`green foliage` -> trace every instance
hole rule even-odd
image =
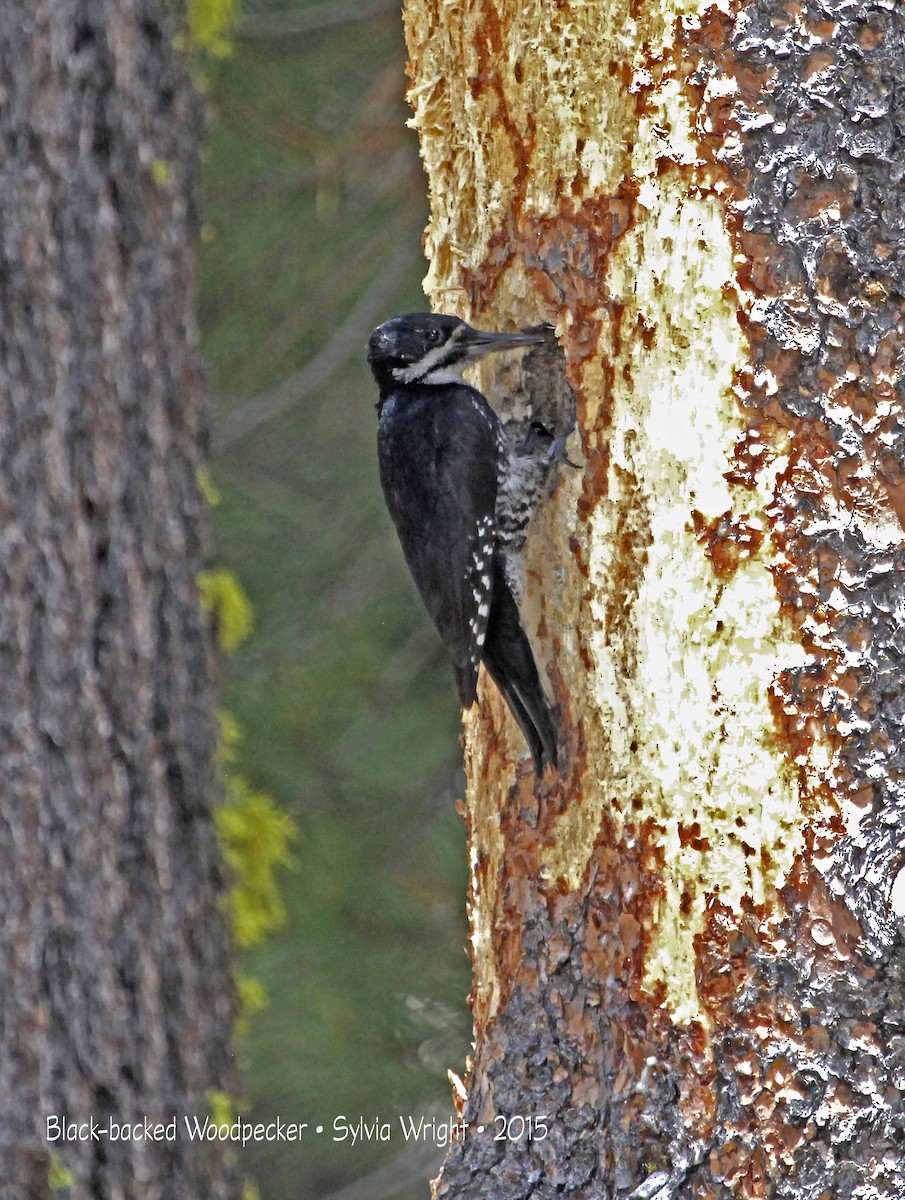
[[[227,57],[233,53],[231,35],[240,18],[240,0],[188,0],[187,12],[190,38],[193,48],[220,58]]]
[[[255,635],[230,656],[223,669],[223,702],[235,716],[221,718],[221,757],[228,788],[236,771],[295,818],[301,834],[291,847],[295,870],[279,871],[286,924],[242,955],[242,969],[265,981],[269,999],[266,1018],[250,1022],[242,1037],[243,1087],[256,1122],[292,1113],[415,1113],[449,1105],[448,1066],[460,1070],[471,1039],[465,999],[470,984],[463,896],[467,876],[463,826],[452,805],[459,788],[458,716],[448,663],[419,603],[381,499],[376,466],[373,382],[357,342],[336,374],[277,420],[267,422],[215,460],[219,504],[210,513],[217,564],[233,569],[248,589],[254,609]],[[372,320],[424,307],[418,243],[426,219],[423,177],[403,98],[405,50],[398,13],[392,12],[296,38],[237,41],[233,57],[204,63],[209,109],[200,305],[214,428],[239,406],[282,384],[325,346],[377,277],[408,255],[412,265]],[[247,1162],[267,1200],[309,1200],[339,1189],[399,1149],[375,1144],[347,1149],[316,1138],[306,1143],[258,1145]],[[256,0],[256,13],[311,7],[319,0]],[[424,1016],[442,1011],[437,1030]],[[404,1195],[425,1195],[423,1182]]]
[[[56,1191],[71,1187],[74,1182],[74,1177],[71,1171],[65,1167],[56,1153],[52,1150],[48,1175],[48,1184],[51,1190]]]
[[[201,571],[197,579],[202,607],[213,615],[216,622],[219,642],[224,651],[231,652],[238,648],[251,634],[254,624],[254,616],[251,604],[236,575],[225,567]]]

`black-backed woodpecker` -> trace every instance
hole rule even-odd
[[[482,332],[454,316],[418,313],[395,317],[375,329],[369,340],[368,359],[379,389],[378,452],[382,489],[408,565],[423,601],[452,658],[459,699],[465,709],[475,702],[479,663],[484,663],[525,735],[538,776],[546,762],[557,767],[556,729],[519,612],[521,570],[517,560],[524,543],[526,525],[550,474],[555,440],[542,424],[533,423],[518,444],[511,441],[484,395],[461,380],[461,369],[489,353],[543,342],[542,335]]]

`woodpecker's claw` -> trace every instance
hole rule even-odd
[[[573,462],[568,456],[566,452],[566,445],[567,435],[563,434],[556,437],[551,444],[547,454],[547,458],[551,465],[557,465],[561,462],[575,469],[581,469],[580,465]]]

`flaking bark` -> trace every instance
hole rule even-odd
[[[546,393],[573,394],[585,464],[583,479],[566,476],[534,533],[528,603],[567,741],[563,779],[535,792],[504,713],[487,688],[481,713],[466,720],[476,1050],[462,1113],[468,1134],[451,1152],[435,1191],[442,1197],[748,1198],[893,1200],[905,1190],[903,941],[889,895],[903,860],[905,538],[903,397],[905,220],[898,198],[905,169],[903,14],[890,4],[829,5],[758,0],[731,9],[666,3],[644,6],[409,0],[406,11],[413,107],[432,198],[427,286],[435,305],[490,327],[556,325],[565,358]],[[529,359],[525,372],[483,381],[489,397],[539,402],[546,388]],[[520,1119],[541,1118],[548,1134],[529,1142]]]
[[[0,10],[0,724],[0,1022],[0,1196],[38,1200],[68,1181],[67,1197],[235,1197],[240,1189],[222,1147],[191,1143],[181,1125],[184,1113],[209,1114],[211,1089],[232,1090],[230,949],[221,904],[225,883],[211,814],[217,795],[207,639],[197,591],[202,507],[197,478],[203,424],[194,361],[193,279],[200,109],[173,42],[179,32],[173,6],[162,0],[38,0]],[[47,1117],[80,1123],[180,1121],[177,1140],[48,1140]]]

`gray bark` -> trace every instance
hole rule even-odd
[[[734,229],[743,283],[761,297],[747,330],[752,347],[746,402],[751,428],[772,425],[788,433],[792,456],[776,490],[773,533],[786,562],[775,574],[780,596],[797,625],[810,662],[785,673],[777,688],[777,719],[792,754],[798,752],[818,726],[833,747],[834,761],[819,799],[822,816],[809,835],[807,861],[791,875],[783,898],[787,914],[774,941],[727,930],[702,961],[704,986],[717,985],[730,961],[735,982],[717,1030],[714,1143],[722,1148],[700,1172],[715,1196],[762,1195],[792,1200],[869,1196],[891,1200],[904,1190],[905,960],[901,916],[891,909],[890,890],[905,861],[905,639],[905,373],[905,211],[900,200],[905,167],[905,20],[900,6],[869,2],[843,6],[808,2],[794,17],[779,0],[755,0],[739,13],[715,54],[705,38],[691,39],[700,83],[711,77],[741,80],[731,119],[741,133],[738,149],[728,151],[720,136],[722,104],[711,104],[712,150],[747,201]],[[743,449],[737,458],[741,479],[751,467]],[[740,1071],[756,1061],[757,1073],[747,1085]],[[767,1014],[773,1029],[769,1040],[757,1027]]]
[[[211,814],[217,797],[208,645],[195,580],[200,565],[202,504],[196,477],[203,425],[193,352],[193,278],[200,109],[173,43],[178,26],[167,0],[36,0],[0,9],[0,674],[0,1029],[0,1197],[47,1197],[52,1164],[71,1173],[70,1197],[228,1197],[239,1190],[221,1147],[169,1141],[47,1141],[47,1117],[99,1123],[165,1120],[209,1109],[208,1091],[233,1086],[229,1033],[235,1003],[229,973],[229,939],[220,904],[225,883]]]

